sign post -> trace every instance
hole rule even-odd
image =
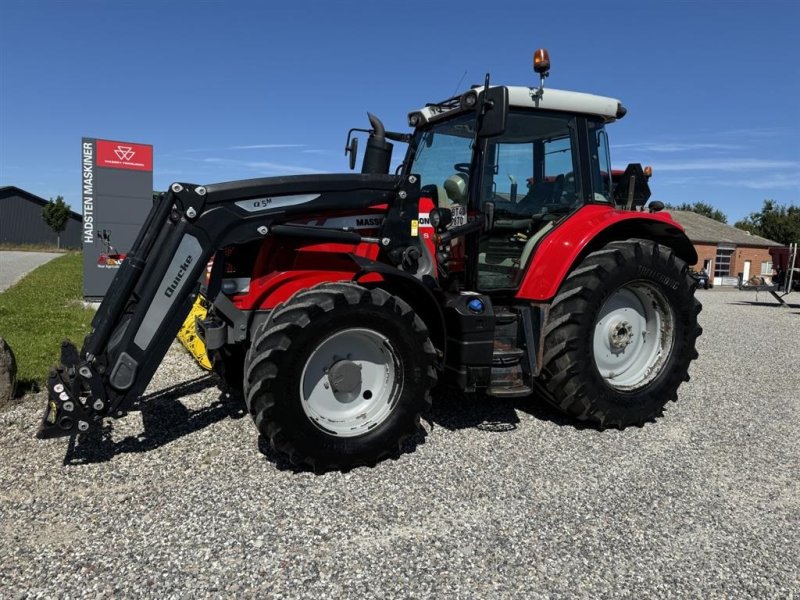
[[[101,299],[105,294],[115,274],[133,243],[152,205],[152,189],[153,149],[151,145],[112,141],[92,138],[82,138],[82,184],[84,279],[84,298],[92,300]]]

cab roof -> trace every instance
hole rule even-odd
[[[509,93],[509,108],[550,110],[589,115],[600,117],[607,123],[623,117],[626,111],[618,99],[585,93],[548,88],[541,89],[522,86],[507,86]],[[436,104],[431,104],[409,114],[409,123],[413,128],[452,115],[467,112],[476,102],[466,105],[464,100],[467,95],[472,95],[475,100],[483,90],[483,86],[475,86],[468,92]]]
[[[624,112],[620,115],[621,103],[618,99],[585,93],[548,88],[541,89],[518,86],[509,86],[509,107],[533,108],[562,111],[576,113],[599,116],[609,122],[622,117]]]

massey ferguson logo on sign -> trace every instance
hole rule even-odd
[[[129,161],[134,157],[135,153],[130,146],[124,146],[118,145],[114,152],[121,161]]]
[[[96,167],[148,171],[152,171],[152,146],[146,145],[104,140],[96,140]]]

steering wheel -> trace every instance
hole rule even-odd
[[[469,175],[470,171],[470,163],[458,163],[454,164],[454,170],[460,173],[466,174]]]

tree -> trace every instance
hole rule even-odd
[[[723,223],[727,223],[727,216],[721,211],[706,203],[697,201],[693,204],[685,203],[676,206],[669,204],[664,205],[666,210],[677,210],[694,212]]]
[[[58,248],[60,248],[60,234],[65,228],[70,215],[70,207],[64,201],[63,197],[59,195],[54,202],[52,198],[44,208],[42,214],[42,218],[46,223],[57,235]]]
[[[744,219],[735,223],[735,227],[780,243],[784,245],[795,242],[800,242],[800,206],[790,205],[780,205],[771,199],[765,199],[761,212],[754,212]]]

